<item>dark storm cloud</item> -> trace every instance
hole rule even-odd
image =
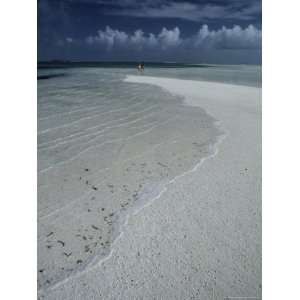
[[[155,0],[146,0],[142,1],[134,0],[52,0],[51,3],[59,3],[62,5],[90,5],[103,8],[102,13],[108,15],[115,15],[148,18],[169,18],[186,19],[186,20],[203,22],[206,20],[216,18],[222,19],[243,20],[253,20],[261,16],[261,0],[248,0],[243,1],[237,0],[202,0],[198,1],[186,0],[181,1]],[[45,2],[45,0],[41,0],[38,2]]]
[[[261,14],[261,4],[257,1],[250,1],[243,3],[235,1],[200,1],[196,2],[190,1],[149,1],[137,3],[134,1],[127,1],[132,4],[125,6],[123,2],[117,1],[114,2],[115,7],[105,1],[104,3],[111,7],[105,10],[105,14],[152,18],[175,18],[201,22],[211,19],[217,18],[221,19],[244,20],[254,20],[257,16]]]
[[[60,39],[64,37],[67,29],[71,27],[71,17],[67,11],[67,7],[63,1],[57,1],[39,0],[38,3],[38,36],[39,42],[50,43],[50,44],[55,43],[59,43]]]

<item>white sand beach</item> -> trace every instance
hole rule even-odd
[[[41,205],[39,232],[40,248],[39,262],[41,286],[39,293],[40,299],[181,299],[255,299],[261,299],[261,88],[202,81],[128,75],[124,82],[145,86],[154,85],[184,101],[186,109],[179,106],[173,111],[167,105],[168,117],[178,113],[178,119],[172,123],[181,135],[172,137],[172,143],[165,138],[172,133],[169,128],[163,126],[161,140],[152,145],[157,146],[167,144],[157,154],[144,157],[150,165],[154,165],[154,159],[161,159],[161,166],[169,166],[167,175],[158,169],[152,170],[154,179],[163,178],[158,188],[150,190],[151,197],[134,206],[126,216],[119,233],[102,257],[87,258],[87,263],[75,272],[58,274],[53,284],[41,273],[48,271],[52,277],[59,273],[55,260],[61,265],[68,264],[62,260],[72,253],[78,258],[82,253],[77,244],[70,237],[78,224],[88,222],[97,231],[96,217],[81,213],[82,207],[71,210],[73,198],[79,188],[77,179],[71,179],[82,166],[77,162],[52,172],[49,155],[41,163],[40,192]],[[140,150],[151,144],[152,138],[148,133],[144,140],[136,141],[131,148],[127,144],[116,148],[107,148],[105,161],[110,162],[110,153],[117,151],[120,164],[106,176],[115,178],[114,186],[109,186],[109,193],[127,177],[144,184],[143,178],[138,174],[121,176],[120,172],[128,167],[121,158],[135,157]],[[69,247],[62,257],[57,251],[51,256],[44,240],[51,239],[56,229],[61,234],[59,247]],[[184,161],[183,166],[173,167],[167,154],[173,149]],[[200,155],[188,150],[195,138],[204,143]],[[42,148],[50,145],[46,123],[41,123],[43,133]],[[104,204],[106,209],[116,209],[120,195],[115,188],[116,199]],[[55,180],[70,180],[71,184],[54,192]],[[166,115],[158,116],[154,119],[147,115],[147,122],[139,126],[159,123]],[[79,127],[69,132],[65,126],[67,138],[80,137]],[[106,167],[90,157],[88,169]],[[96,173],[91,172],[91,186],[100,178]],[[65,140],[50,130],[56,142],[60,143]],[[52,208],[49,204],[50,193],[55,194]],[[70,198],[64,203],[59,202],[62,194]],[[198,112],[205,122],[197,123]],[[160,108],[148,106],[149,112]],[[142,111],[137,111],[138,117],[143,119]],[[57,120],[50,125],[62,126]],[[147,190],[141,189],[141,195],[147,195]],[[77,217],[71,220],[67,212]],[[100,125],[89,123],[88,128]],[[86,140],[92,147],[94,140]],[[201,133],[197,132],[198,125],[202,127]],[[189,126],[184,123],[190,116]],[[67,176],[71,171],[73,176]]]

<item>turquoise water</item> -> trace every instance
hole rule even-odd
[[[261,66],[245,65],[200,65],[202,66],[191,65],[187,66],[183,65],[169,65],[162,67],[150,65],[149,66],[145,65],[144,76],[155,76],[193,80],[198,80],[229,83],[230,84],[234,84],[258,87],[261,87]],[[67,67],[38,69],[38,75],[57,74],[73,75],[80,72],[85,69],[91,69],[96,70],[100,74],[101,72],[105,73],[110,72],[115,75],[124,76],[128,74],[133,75],[138,74],[135,64],[121,66],[116,65],[112,68],[111,66],[101,67],[96,66],[94,67],[79,68],[75,67],[71,68]]]

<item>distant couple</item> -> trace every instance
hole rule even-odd
[[[142,62],[138,65],[138,69],[140,73],[143,73],[144,69],[144,62]]]

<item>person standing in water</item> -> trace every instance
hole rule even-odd
[[[138,71],[139,69],[140,73],[143,73],[144,69],[144,62],[141,62],[138,66]]]

